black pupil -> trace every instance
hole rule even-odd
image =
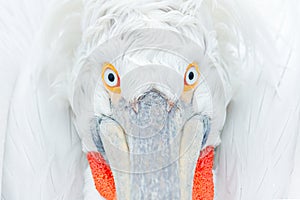
[[[109,73],[108,75],[108,79],[111,83],[112,82],[115,80],[115,76],[111,73]]]
[[[190,72],[188,76],[189,79],[192,80],[193,80],[194,76],[194,73],[192,72]]]

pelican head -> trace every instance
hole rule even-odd
[[[87,23],[87,31],[83,33],[83,39],[74,73],[74,85],[73,106],[76,126],[81,137],[84,151],[97,157],[100,171],[95,174],[92,167],[92,172],[95,182],[101,179],[98,190],[103,197],[114,199],[195,199],[193,190],[196,178],[195,171],[201,152],[209,147],[213,148],[220,143],[219,135],[224,123],[228,94],[224,86],[226,82],[226,75],[218,63],[218,54],[214,35],[209,34],[208,30],[199,23],[189,28],[174,28],[162,22],[153,27],[140,24],[136,21],[130,22],[130,17],[120,11],[118,18],[111,21],[103,18]],[[112,196],[108,190],[114,191]],[[98,175],[102,173],[109,173],[105,175]]]

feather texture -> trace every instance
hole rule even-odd
[[[0,115],[0,180],[2,180],[2,169],[5,135],[7,124],[7,119],[8,109],[11,102],[10,101],[15,84],[15,80],[17,79],[20,69],[24,68],[24,63],[27,58],[32,43],[41,25],[41,22],[43,18],[43,12],[47,4],[46,1],[40,1],[30,0],[25,2],[20,0],[12,1],[7,1],[1,0],[0,3],[0,43],[0,58],[1,62],[0,69],[0,92],[1,90],[0,107],[1,112]],[[2,181],[0,181],[0,194],[1,190]]]
[[[67,91],[68,73],[72,64],[74,52],[80,39],[80,1],[67,1],[54,4],[47,10],[42,24],[32,26],[33,31],[28,31],[33,20],[39,16],[34,12],[27,11],[25,20],[22,16],[17,25],[24,26],[24,30],[20,28],[19,31],[23,34],[28,34],[32,39],[15,34],[7,41],[10,45],[15,37],[25,41],[25,45],[18,44],[21,52],[30,51],[24,59],[18,58],[18,64],[22,64],[22,68],[17,68],[22,72],[16,83],[14,94],[11,99],[11,105],[9,110],[5,144],[1,199],[82,199],[83,176],[87,163],[81,149],[81,142],[71,120],[72,113],[68,102]],[[34,10],[34,5],[27,5],[30,9]],[[17,14],[24,14],[20,10],[16,9]],[[8,52],[16,55],[13,48]],[[13,22],[6,20],[7,25]],[[8,59],[7,64],[11,64]]]
[[[216,166],[216,181],[217,199],[266,199],[299,198],[300,194],[296,188],[299,184],[299,151],[295,152],[299,145],[300,123],[300,87],[299,82],[300,70],[299,15],[300,4],[296,1],[267,1],[254,4],[252,0],[247,9],[251,16],[251,28],[255,28],[257,37],[263,40],[255,40],[248,60],[244,62],[245,69],[240,72],[239,85],[228,108],[228,113],[224,129],[222,133],[222,142],[219,148]]]
[[[24,1],[0,1],[0,43],[1,66],[1,78],[7,76],[3,69],[13,69],[19,74],[18,81],[14,83],[15,76],[4,78],[3,83],[15,85],[14,95],[10,98],[12,87],[1,83],[4,92],[3,107],[11,104],[7,119],[1,116],[4,125],[0,133],[0,142],[5,134],[4,156],[1,199],[101,199],[93,187],[93,182],[83,151],[90,151],[88,131],[82,131],[81,126],[88,125],[81,117],[84,102],[73,100],[74,91],[83,89],[74,83],[83,66],[89,62],[86,58],[105,41],[123,32],[138,28],[160,28],[182,33],[193,40],[204,49],[211,62],[206,64],[215,66],[219,73],[225,90],[224,99],[221,110],[229,103],[225,124],[222,134],[222,143],[218,150],[215,165],[216,199],[251,199],[300,198],[298,188],[300,177],[300,136],[300,86],[299,82],[300,70],[299,64],[300,42],[299,18],[300,8],[298,0],[284,1],[244,1],[240,3],[227,0],[149,1],[136,1],[68,0],[52,3],[36,0]],[[135,54],[133,61],[137,63],[146,62],[148,56]],[[171,66],[175,59],[165,60],[154,54],[159,63],[167,63]],[[218,130],[224,124],[222,114],[218,122]],[[208,142],[216,146],[218,142],[208,138]],[[81,85],[89,84],[88,80],[82,80]],[[213,139],[219,136],[219,132],[215,132]],[[110,109],[103,105],[104,112]],[[217,92],[222,91],[216,87]],[[129,71],[130,67],[123,70]],[[91,70],[86,73],[96,72]]]

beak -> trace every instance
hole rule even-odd
[[[145,74],[144,69],[139,68],[129,73],[123,78],[121,88],[123,98],[117,105],[112,105],[113,116],[103,116],[96,120],[98,128],[93,134],[93,138],[100,154],[87,154],[97,189],[101,195],[108,199],[197,199],[205,187],[207,191],[207,183],[213,186],[212,178],[213,147],[206,153],[201,152],[209,131],[209,127],[207,123],[208,117],[193,112],[193,106],[180,101],[178,98],[183,91],[181,81],[182,77],[175,73],[172,69],[164,67],[155,68],[147,66],[147,76],[139,79],[137,75],[141,69]],[[151,75],[160,71],[161,76]],[[204,174],[204,180],[202,170],[207,170]],[[213,195],[213,187],[209,193]],[[106,194],[109,189],[113,193]]]

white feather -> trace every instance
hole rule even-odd
[[[89,84],[89,76],[84,77],[78,86],[76,81],[83,66],[90,64],[86,58],[105,41],[123,32],[140,28],[160,28],[174,31],[185,35],[206,49],[210,62],[218,71],[225,89],[224,94],[219,110],[223,112],[228,102],[232,98],[227,111],[227,117],[216,162],[216,199],[262,199],[298,197],[297,184],[299,185],[299,148],[295,147],[300,144],[299,129],[300,120],[299,55],[299,3],[295,0],[287,2],[279,0],[265,3],[266,8],[244,1],[240,7],[236,2],[207,0],[199,1],[131,1],[90,1],[69,0],[51,4],[45,16],[45,4],[40,1],[31,0],[25,4],[21,2],[1,2],[1,44],[0,51],[2,64],[17,69],[22,66],[22,74],[18,79],[11,102],[6,133],[2,185],[2,199],[84,199],[98,198],[83,152],[92,149],[86,121],[82,120],[85,102],[74,100],[74,94],[85,84]],[[218,122],[218,130],[224,124],[222,114]],[[209,142],[216,145],[217,131]],[[137,57],[131,57],[135,63],[141,62]],[[99,108],[101,112],[109,112],[107,108]],[[87,70],[87,74],[96,72],[91,68]],[[257,17],[256,10],[262,14]],[[101,101],[105,101],[105,97],[101,96]]]
[[[28,59],[20,60],[18,64],[22,64],[21,73],[17,81],[9,112],[6,133],[3,168],[2,191],[2,199],[83,199],[83,194],[82,190],[84,182],[83,173],[87,166],[87,162],[81,150],[81,142],[71,120],[72,113],[68,101],[68,77],[73,60],[74,52],[80,40],[81,33],[80,20],[80,12],[82,7],[79,0],[55,3],[46,11],[42,26],[33,27],[40,34],[36,37],[34,32],[30,32],[35,39],[29,40],[27,46],[21,47],[23,51],[29,51]],[[24,29],[17,30],[22,33],[31,28],[29,19],[24,20]],[[28,11],[27,15],[20,18],[20,26],[24,17],[32,19],[40,16]],[[14,35],[9,39],[19,38],[27,41],[26,37]],[[8,25],[11,21],[5,21]]]
[[[47,3],[46,1],[40,1],[30,0],[25,2],[17,0],[13,1],[4,1],[0,1],[0,41],[0,58],[1,62],[0,69],[0,92],[1,90],[0,107],[1,112],[0,115],[0,180],[2,180],[2,169],[5,135],[7,124],[7,118],[8,110],[13,89],[15,85],[15,80],[17,79],[20,69],[24,68],[24,64],[27,59],[28,53],[32,43],[40,27],[43,16],[43,12]],[[2,187],[2,181],[0,181],[0,194]]]
[[[299,12],[300,4],[296,1],[268,1],[255,3],[251,2],[247,4],[244,2],[247,7],[245,14],[251,16],[247,25],[256,31],[252,33],[253,43],[253,51],[249,52],[249,59],[244,63],[245,67],[240,73],[239,86],[235,92],[229,105],[227,117],[222,137],[222,142],[218,152],[218,158],[216,164],[216,199],[268,199],[299,198],[300,194],[298,189],[300,177],[299,172],[300,164],[296,150],[299,144],[300,118],[300,67]]]

